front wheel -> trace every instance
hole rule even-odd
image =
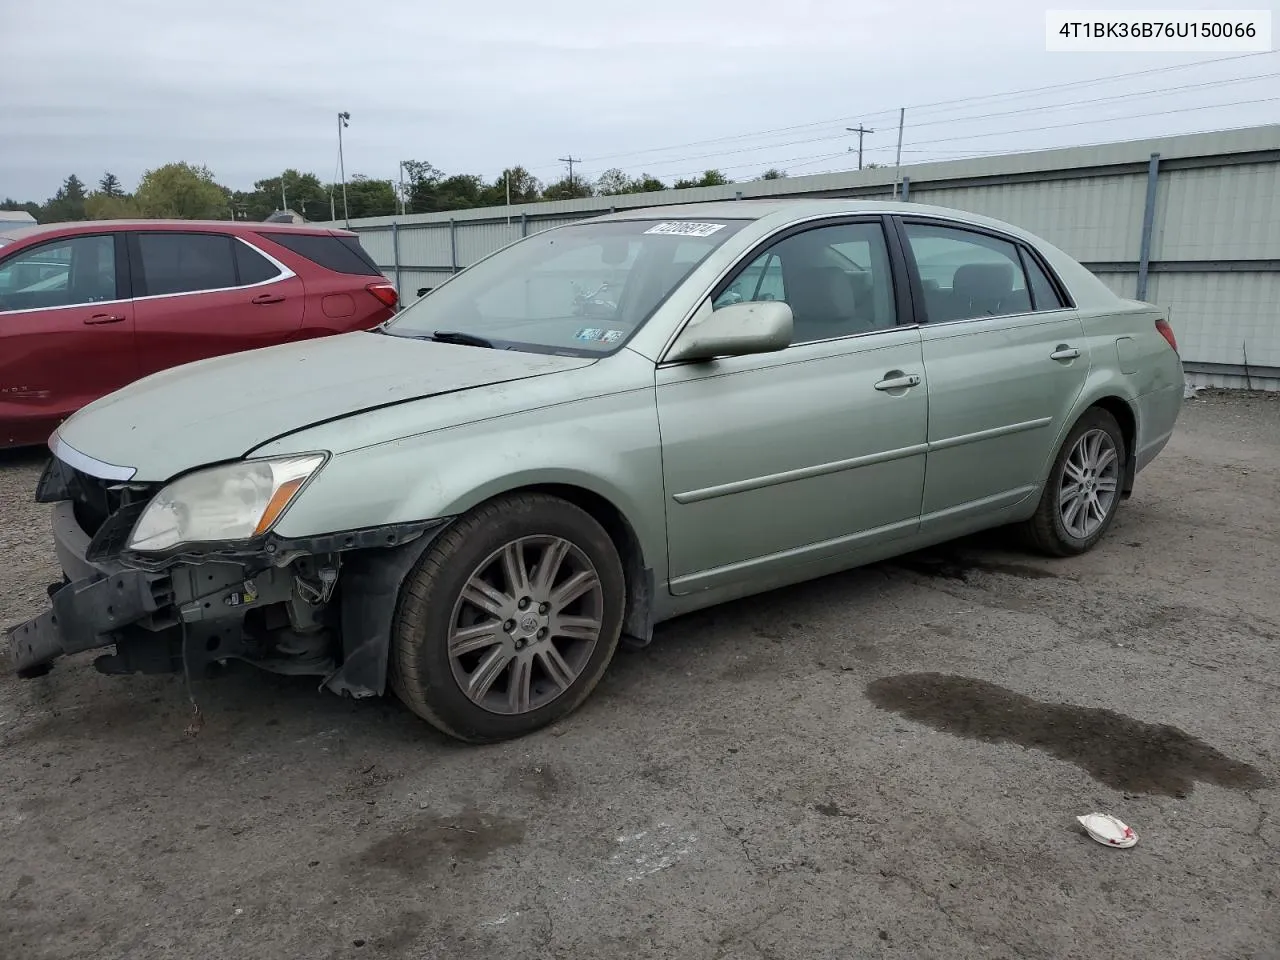
[[[1102,408],[1091,408],[1080,419],[1069,433],[1052,467],[1036,512],[1022,527],[1026,538],[1034,548],[1052,556],[1068,556],[1080,554],[1092,548],[1102,537],[1113,521],[1120,504],[1124,465],[1127,461],[1125,438],[1115,418]]]
[[[577,707],[598,683],[618,645],[625,602],[625,581],[618,553],[606,531],[586,512],[562,499],[540,494],[521,494],[494,500],[461,517],[434,543],[404,583],[393,632],[390,669],[391,688],[413,711],[450,736],[470,742],[491,742],[522,736],[563,717]]]

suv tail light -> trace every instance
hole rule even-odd
[[[1169,344],[1174,351],[1178,353],[1178,347],[1172,327],[1166,319],[1160,318],[1155,321],[1156,329],[1160,334]]]
[[[369,283],[366,288],[371,294],[386,306],[393,309],[396,307],[398,300],[398,294],[395,287],[389,282],[383,281]]]

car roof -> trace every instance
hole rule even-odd
[[[316,235],[356,235],[350,231],[313,224],[272,223],[252,221],[153,219],[135,219],[59,222],[44,224],[9,227],[0,222],[0,236],[13,242],[39,236],[55,237],[67,233],[93,233],[126,230],[178,231],[196,229],[233,233],[286,232]]]
[[[863,214],[881,215],[892,214],[942,219],[1005,233],[1038,245],[1045,244],[1043,239],[1011,223],[957,209],[912,202],[830,198],[765,198],[683,204],[630,209],[600,216],[595,220],[661,220],[684,219],[704,221],[709,219],[767,221],[770,229],[815,217]]]

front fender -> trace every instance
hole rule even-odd
[[[626,518],[658,583],[666,579],[665,512],[659,436],[654,391],[651,387],[571,402],[434,431],[334,455],[284,515],[277,529],[283,537],[398,522],[397,518],[420,520],[457,515],[501,493],[532,486],[555,484],[577,487],[607,500]]]

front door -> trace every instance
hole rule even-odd
[[[916,531],[924,479],[927,405],[919,331],[898,321],[906,267],[889,249],[881,220],[863,218],[793,230],[747,256],[741,269],[713,293],[713,307],[746,300],[784,299],[796,318],[792,347],[776,353],[660,366],[657,375],[657,400],[662,439],[672,593],[686,594],[746,581],[767,580],[786,569],[845,555]]]
[[[995,512],[1036,493],[1058,438],[1087,378],[1090,361],[1082,323],[1030,250],[1008,238],[923,220],[904,222],[904,233],[923,288],[927,321],[921,329],[929,396],[929,449],[923,508],[925,529],[964,522],[975,514]]]
[[[0,258],[0,446],[42,444],[60,421],[82,406],[129,383],[137,377],[133,305],[128,295],[124,243],[116,234],[98,233],[54,239],[22,248]]]

